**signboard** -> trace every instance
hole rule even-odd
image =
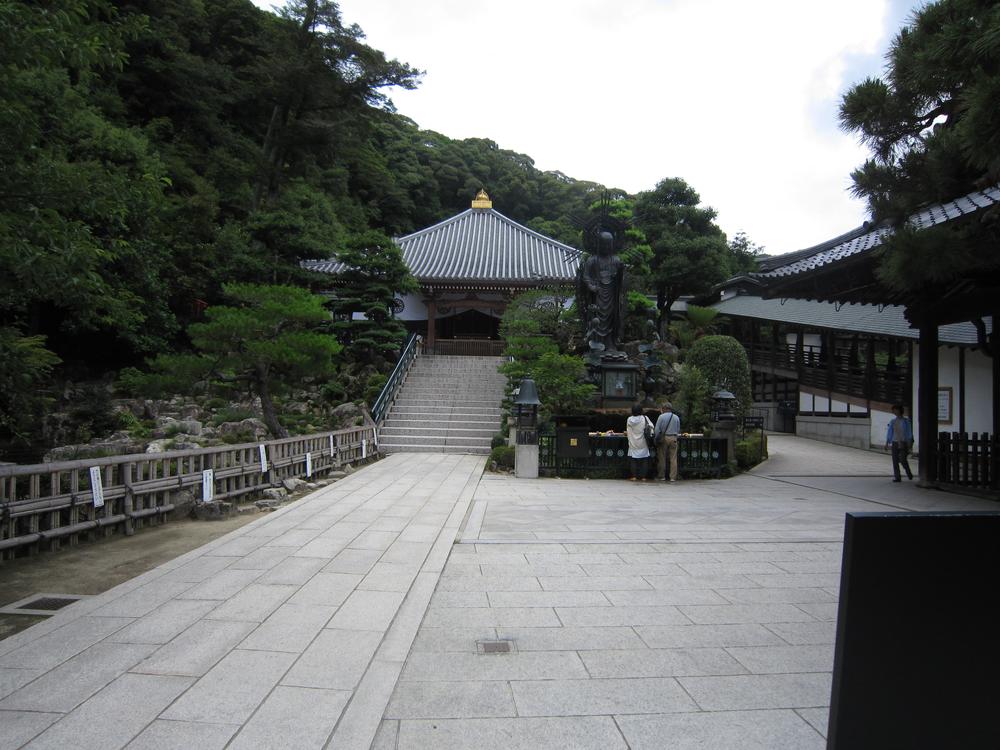
[[[764,429],[764,417],[760,416],[747,416],[743,418],[743,426],[744,430],[749,429]]]
[[[953,389],[949,385],[948,387],[939,387],[937,391],[937,421],[941,424],[951,424],[953,420],[952,417],[952,405]]]
[[[362,438],[361,445],[361,455],[362,459],[367,458],[367,440]]]
[[[105,505],[102,481],[101,471],[100,467],[92,467],[89,469],[93,506],[99,509]]]
[[[264,444],[259,444],[259,453],[260,461],[261,473],[266,473],[268,470],[268,465],[266,453],[266,448]]]
[[[206,503],[211,502],[214,498],[214,469],[207,469],[202,472],[202,502]]]
[[[312,476],[312,461],[311,452],[307,452],[305,455],[306,473],[307,478]]]
[[[334,438],[333,434],[329,434],[329,444],[330,456],[333,457],[335,456],[335,450]]]

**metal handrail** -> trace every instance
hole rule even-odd
[[[410,366],[418,353],[417,334],[411,333],[403,348],[398,361],[382,390],[370,409],[371,415],[376,425],[381,425],[392,402]]]

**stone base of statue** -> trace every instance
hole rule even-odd
[[[638,393],[639,365],[629,361],[625,352],[615,352],[609,354],[621,356],[610,356],[606,354],[588,361],[589,380],[597,386],[598,408],[627,408],[634,403]]]

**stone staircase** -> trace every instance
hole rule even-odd
[[[422,355],[414,361],[379,433],[379,447],[387,453],[398,452],[489,453],[491,438],[500,430],[501,406],[507,378],[496,371],[504,359],[493,357]]]

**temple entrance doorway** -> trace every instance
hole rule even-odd
[[[499,318],[490,315],[477,310],[467,310],[458,314],[437,319],[437,339],[499,339]]]

